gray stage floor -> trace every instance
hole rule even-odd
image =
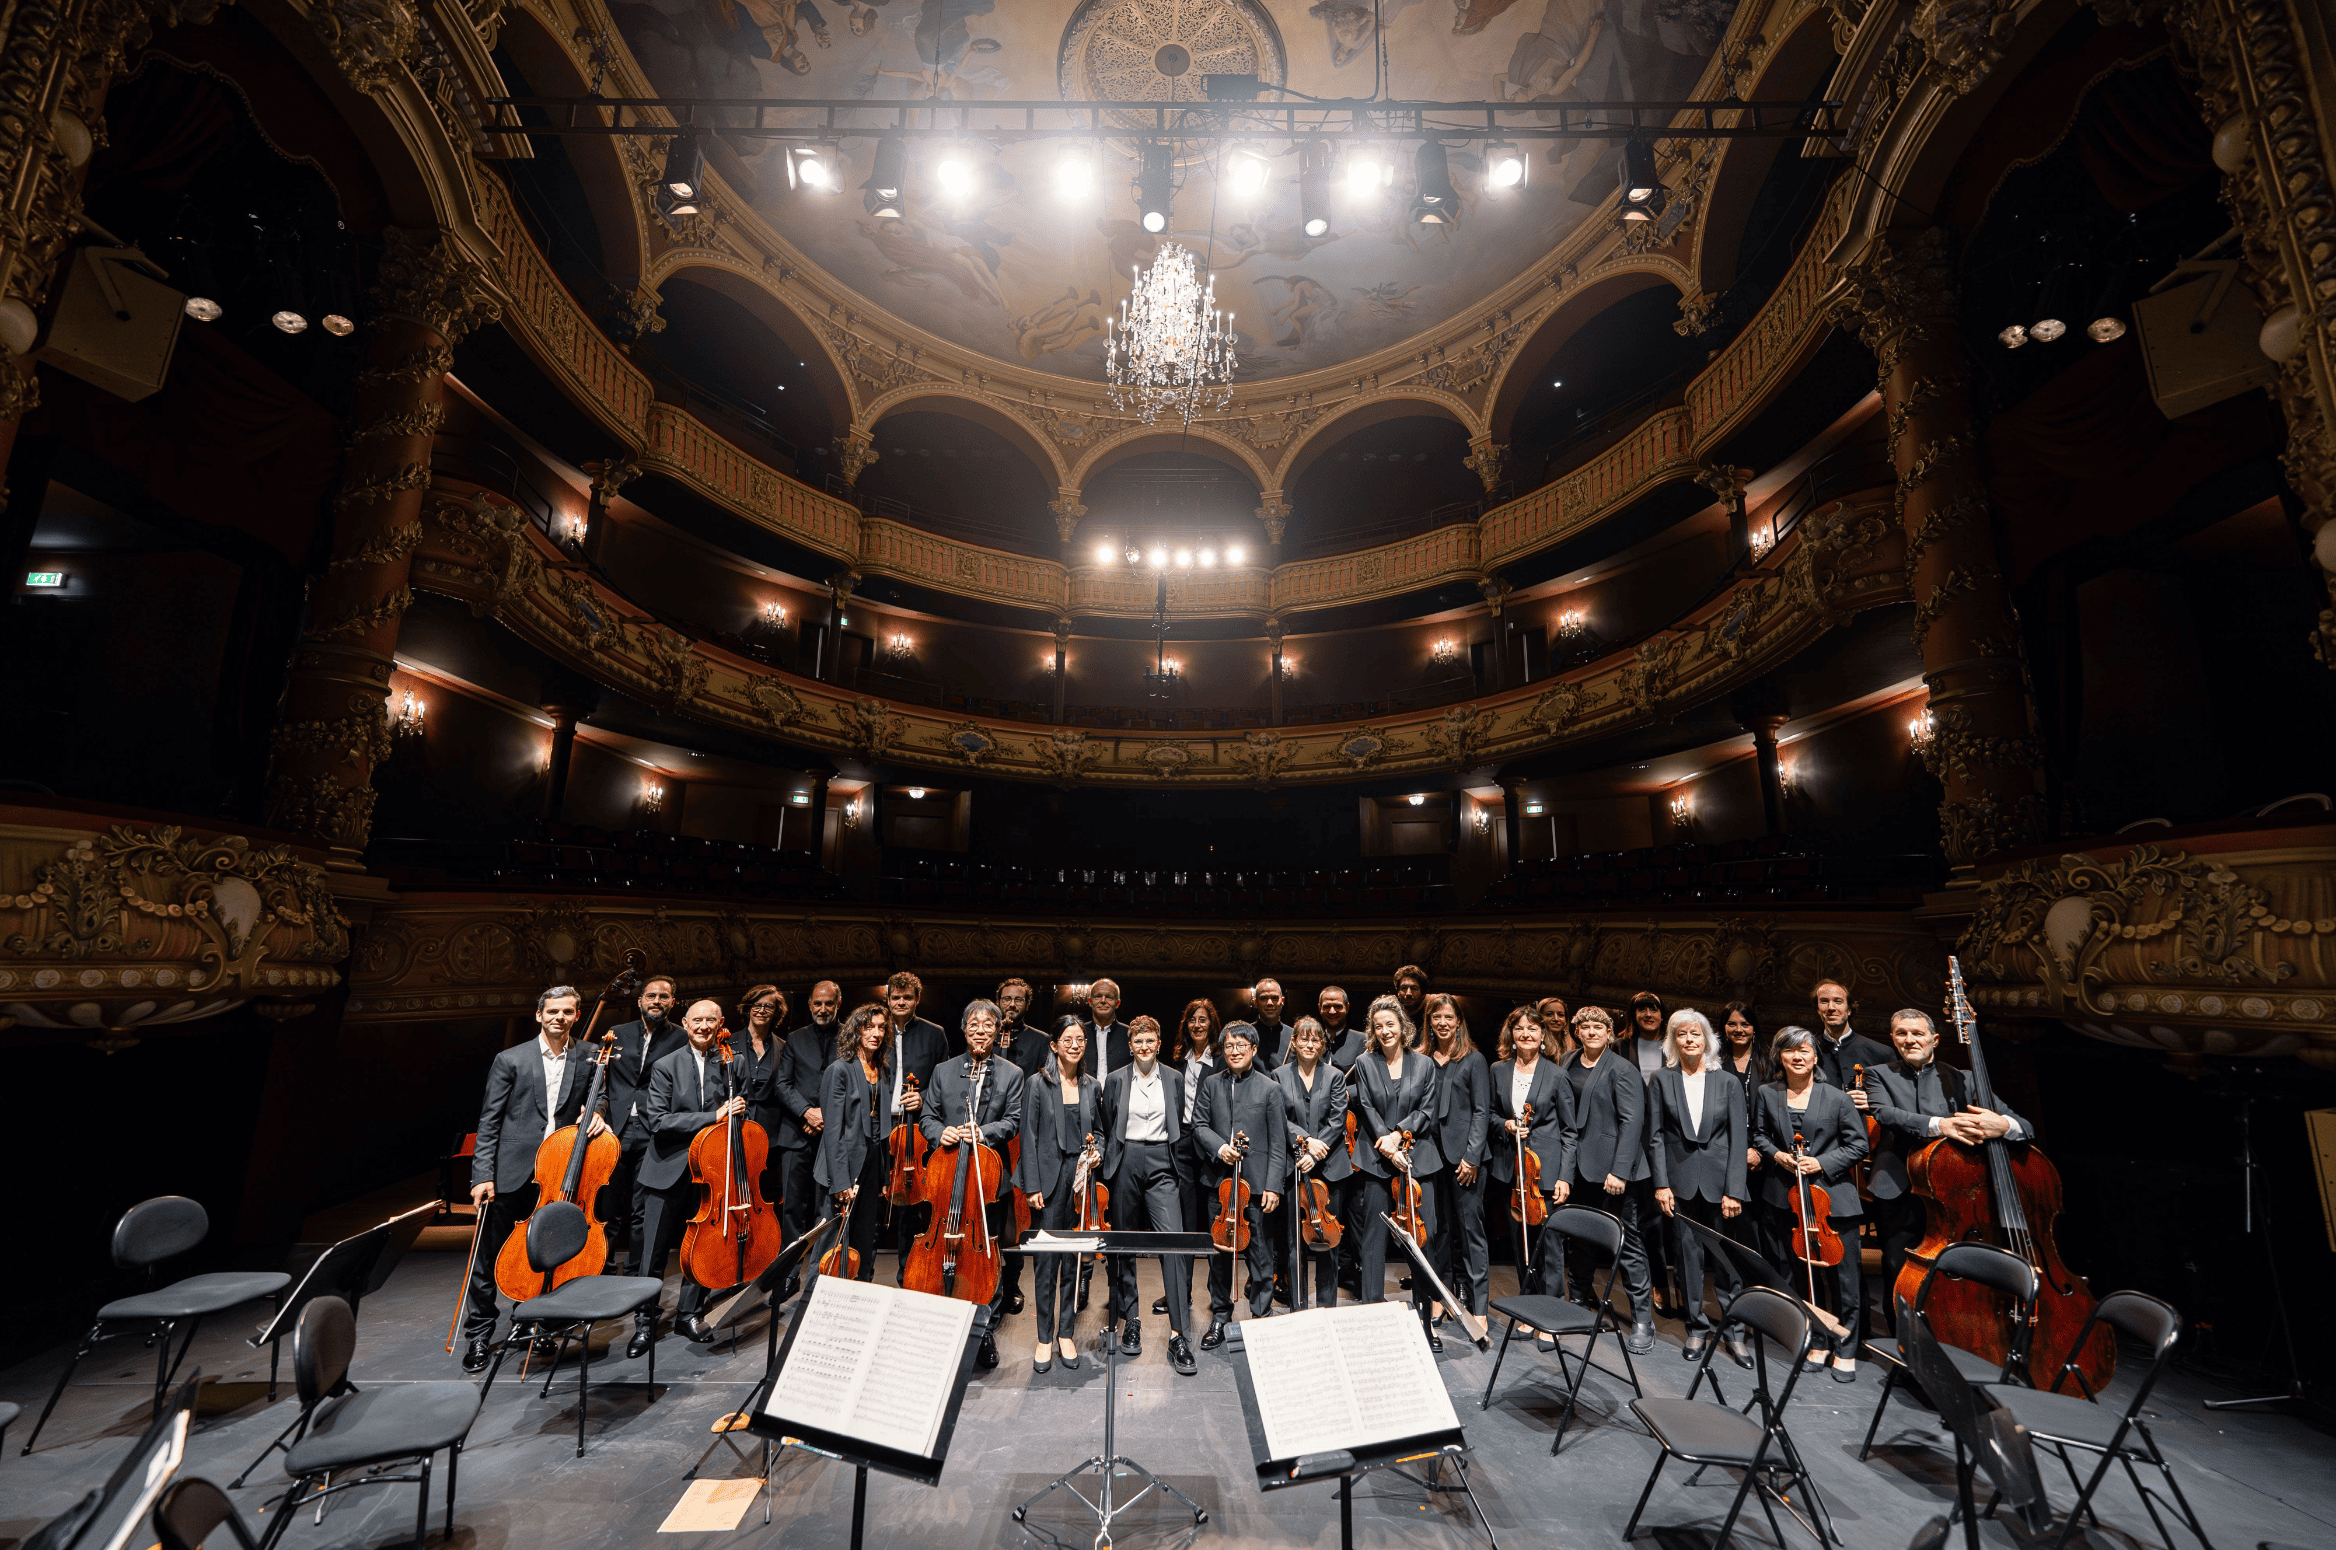
[[[741,1402],[762,1368],[761,1316],[753,1317],[736,1351],[661,1340],[654,1403],[637,1387],[594,1388],[585,1456],[576,1458],[572,1365],[548,1400],[506,1372],[490,1397],[462,1460],[454,1542],[459,1550],[551,1550],[650,1542],[683,1493],[714,1419]],[[868,1546],[1040,1545],[1091,1541],[1063,1492],[1019,1526],[1010,1509],[1100,1444],[1101,1362],[1033,1375],[1028,1314],[1006,1320],[998,1370],[974,1377],[939,1488],[871,1477]],[[1657,1450],[1630,1418],[1622,1381],[1594,1375],[1561,1457],[1548,1454],[1561,1399],[1552,1359],[1513,1345],[1492,1408],[1477,1409],[1492,1359],[1449,1337],[1441,1363],[1473,1450],[1472,1480],[1504,1547],[1614,1547]],[[1199,1353],[1199,1375],[1180,1379],[1165,1361],[1166,1321],[1147,1317],[1144,1355],[1120,1367],[1119,1445],[1204,1505],[1211,1521],[1196,1532],[1174,1504],[1143,1503],[1119,1521],[1121,1546],[1222,1545],[1336,1546],[1339,1526],[1333,1485],[1260,1493],[1254,1484],[1228,1348]],[[2221,1549],[2336,1544],[2336,1448],[2324,1434],[2276,1414],[2212,1414],[2198,1404],[2213,1391],[2175,1374],[2153,1396],[2153,1424]],[[0,1548],[19,1541],[102,1479],[144,1427],[153,1357],[135,1340],[111,1342],[84,1364],[31,1457],[17,1452],[68,1351],[59,1349],[0,1374],[0,1396],[26,1406],[0,1463]],[[1951,1496],[1951,1458],[1927,1412],[1894,1401],[1873,1461],[1854,1458],[1881,1382],[1870,1364],[1853,1387],[1812,1374],[1790,1412],[1791,1425],[1850,1550],[1904,1546]],[[363,1386],[461,1377],[443,1348],[462,1253],[418,1249],[363,1310],[352,1379]],[[192,1439],[187,1470],[226,1484],[296,1413],[290,1397],[265,1405],[266,1354],[243,1344],[257,1317],[229,1319],[199,1337],[193,1362],[228,1384]],[[851,1472],[800,1450],[785,1450],[775,1468],[775,1519],[766,1529],[758,1501],[735,1531],[676,1535],[665,1542],[717,1550],[735,1540],[805,1547],[846,1544],[851,1510]],[[1357,1489],[1355,1540],[1360,1546],[1484,1544],[1461,1509],[1384,1473]],[[372,1549],[411,1542],[413,1487],[384,1485],[335,1497],[319,1527],[304,1512],[284,1541],[291,1550]],[[1674,1464],[1647,1512],[1663,1547],[1709,1545],[1734,1483],[1714,1474],[1690,1489]],[[2101,1525],[2073,1542],[2098,1548],[2156,1543],[2129,1485],[2105,1487]],[[1651,1393],[1682,1394],[1691,1376],[1672,1326],[1639,1370]],[[284,1480],[272,1461],[235,1498],[254,1524]],[[743,1439],[739,1454],[718,1445],[704,1473],[748,1477],[758,1470],[755,1444]],[[620,1356],[594,1364],[596,1378],[640,1374]],[[1100,1285],[1081,1332],[1091,1349],[1102,1301]],[[1158,1291],[1155,1266],[1145,1264],[1144,1304]],[[1987,1543],[2012,1544],[2004,1527],[1988,1525]],[[1755,1517],[1744,1542],[1771,1542]],[[1813,1543],[1786,1523],[1792,1545]]]

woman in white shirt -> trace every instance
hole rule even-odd
[[[1650,1160],[1656,1204],[1672,1237],[1673,1261],[1679,1270],[1687,1332],[1682,1354],[1691,1361],[1701,1358],[1712,1336],[1712,1323],[1705,1306],[1706,1266],[1702,1240],[1680,1223],[1682,1218],[1714,1228],[1742,1213],[1746,1197],[1747,1111],[1740,1082],[1710,1062],[1713,1030],[1702,1012],[1683,1008],[1669,1017],[1664,1040],[1664,1067],[1649,1080]],[[1724,1296],[1735,1291],[1736,1276],[1724,1262],[1716,1267]],[[1729,1354],[1749,1363],[1732,1337]]]

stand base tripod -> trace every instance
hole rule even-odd
[[[1097,1550],[1113,1543],[1112,1526],[1115,1519],[1155,1489],[1174,1498],[1192,1513],[1195,1525],[1207,1523],[1206,1510],[1138,1462],[1110,1451],[1115,1444],[1116,1359],[1120,1342],[1107,1327],[1104,1334],[1106,1385],[1105,1454],[1089,1457],[1011,1511],[1015,1522],[1025,1522],[1030,1509],[1057,1489],[1067,1490],[1096,1515],[1098,1527],[1093,1543]],[[1114,1473],[1123,1468],[1144,1478],[1146,1484],[1123,1502],[1114,1503]],[[1099,1496],[1091,1499],[1072,1482],[1092,1470],[1101,1476]]]

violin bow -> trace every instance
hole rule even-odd
[[[483,1230],[485,1207],[475,1207],[473,1238],[463,1277],[458,1289],[454,1315],[450,1323],[445,1351],[450,1355],[454,1350],[460,1321],[466,1304],[468,1291]]]

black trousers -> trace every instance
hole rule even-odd
[[[1463,1299],[1469,1311],[1482,1317],[1489,1301],[1489,1254],[1485,1218],[1488,1183],[1480,1167],[1472,1184],[1458,1182],[1455,1168],[1448,1167],[1429,1179],[1435,1198],[1433,1215],[1438,1226],[1429,1257],[1453,1294]]]
[[[1081,1256],[1066,1254],[1032,1255],[1035,1338],[1039,1343],[1072,1336],[1075,1329],[1078,1276]],[[1059,1233],[1071,1230],[1077,1219],[1078,1194],[1066,1187],[1047,1199],[1045,1205],[1034,1212],[1034,1227]],[[1010,1264],[1026,1256],[1008,1256]]]
[[[1393,1180],[1362,1173],[1355,1210],[1360,1228],[1357,1255],[1361,1290],[1359,1300],[1365,1304],[1385,1301],[1385,1276],[1391,1240],[1384,1215],[1393,1212]],[[1439,1175],[1432,1175],[1421,1181],[1421,1216],[1427,1239],[1422,1248],[1431,1248],[1437,1229],[1436,1186]],[[1414,1301],[1429,1301],[1429,1290],[1423,1285],[1414,1287]],[[1403,1262],[1408,1273],[1408,1259]]]
[[[463,1332],[466,1339],[492,1339],[499,1315],[495,1268],[497,1258],[515,1227],[531,1213],[539,1190],[532,1181],[509,1195],[500,1192],[483,1207],[477,1249],[471,1269]]]
[[[1276,1235],[1285,1231],[1289,1218],[1285,1207],[1268,1216],[1261,1208],[1262,1193],[1253,1190],[1246,1214],[1250,1228],[1249,1248],[1239,1254],[1218,1250],[1209,1256],[1208,1285],[1212,1318],[1229,1318],[1233,1311],[1233,1272],[1235,1258],[1245,1259],[1250,1316],[1260,1318],[1270,1315],[1273,1284],[1278,1260]],[[1212,1197],[1212,1214],[1217,1205]]]
[[[1703,1242],[1685,1223],[1691,1221],[1718,1231],[1726,1220],[1717,1201],[1674,1195],[1675,1214],[1664,1222],[1672,1245],[1688,1330],[1709,1333],[1713,1324],[1705,1306],[1707,1272],[1717,1278],[1723,1300],[1738,1290],[1741,1282],[1727,1262],[1707,1255]]]
[[[802,1147],[774,1150],[772,1169],[778,1176],[783,1229],[786,1241],[793,1242],[819,1220],[827,1200],[813,1178],[817,1152],[816,1139],[809,1139]]]
[[[1174,1148],[1178,1165],[1183,1171],[1184,1182],[1180,1187],[1182,1219],[1188,1230],[1208,1230],[1216,1208],[1216,1196],[1211,1171],[1217,1160],[1204,1155],[1196,1136],[1187,1125]],[[1202,1269],[1199,1259],[1187,1258],[1187,1301],[1192,1301],[1192,1276]]]
[[[638,1168],[648,1149],[648,1136],[644,1130],[639,1136],[620,1136],[620,1159],[596,1207],[608,1240],[608,1255],[612,1262],[621,1260],[634,1274],[639,1274],[644,1257],[642,1243],[644,1200],[638,1185]]]
[[[1843,1240],[1845,1253],[1839,1266],[1815,1266],[1816,1303],[1834,1314],[1848,1330],[1845,1336],[1832,1339],[1833,1349],[1843,1357],[1856,1358],[1865,1335],[1865,1317],[1858,1217],[1832,1216],[1831,1225]],[[1792,1253],[1792,1214],[1787,1208],[1762,1204],[1763,1231],[1770,1241],[1770,1261],[1792,1278],[1795,1288],[1807,1292],[1812,1269]],[[1820,1328],[1816,1350],[1823,1350],[1828,1336]]]
[[[1651,1288],[1663,1288],[1667,1301],[1677,1283],[1674,1275],[1677,1265],[1673,1254],[1668,1219],[1664,1218],[1653,1198],[1654,1185],[1651,1178],[1630,1182],[1629,1191],[1636,1199],[1638,1219],[1642,1225]]]
[[[1895,1334],[1896,1287],[1908,1253],[1924,1237],[1927,1224],[1925,1209],[1921,1197],[1909,1194],[1885,1200],[1878,1198],[1870,1201],[1882,1251],[1882,1284],[1879,1290],[1888,1327]]]
[[[1651,1323],[1653,1315],[1650,1273],[1638,1190],[1627,1186],[1621,1194],[1607,1194],[1603,1177],[1595,1180],[1577,1176],[1572,1182],[1567,1203],[1587,1206],[1614,1215],[1624,1229],[1619,1261],[1620,1272],[1635,1323]],[[1578,1298],[1588,1298],[1594,1290],[1595,1255],[1569,1240],[1565,1240],[1569,1293]]]
[[[1326,1213],[1341,1229],[1340,1245],[1326,1251],[1304,1249],[1294,1241],[1298,1226],[1297,1204],[1293,1196],[1275,1216],[1276,1243],[1281,1246],[1284,1274],[1291,1293],[1293,1311],[1310,1306],[1333,1307],[1338,1301],[1339,1253],[1350,1241],[1346,1231],[1355,1191],[1355,1174],[1341,1180],[1324,1182],[1328,1203]],[[1313,1271],[1314,1291],[1309,1305],[1304,1282],[1309,1264]],[[1311,1173],[1298,1177],[1311,1180]]]
[[[1166,1143],[1126,1142],[1118,1176],[1111,1181],[1114,1225],[1122,1230],[1185,1231],[1182,1197]],[[1181,1333],[1190,1331],[1190,1299],[1191,1255],[1162,1255],[1160,1262],[1171,1330]],[[1109,1256],[1117,1309],[1130,1319],[1139,1318],[1133,1256]]]
[[[647,1267],[642,1273],[662,1280],[670,1257],[681,1241],[688,1221],[697,1211],[701,1187],[693,1179],[685,1178],[670,1186],[661,1188],[644,1186],[643,1244],[647,1255]],[[676,1318],[685,1318],[701,1312],[709,1300],[709,1291],[683,1273],[676,1305]]]
[[[859,1281],[873,1280],[876,1245],[884,1219],[884,1195],[889,1172],[889,1159],[882,1145],[871,1143],[866,1152],[858,1181],[859,1191],[840,1241],[860,1254]]]

